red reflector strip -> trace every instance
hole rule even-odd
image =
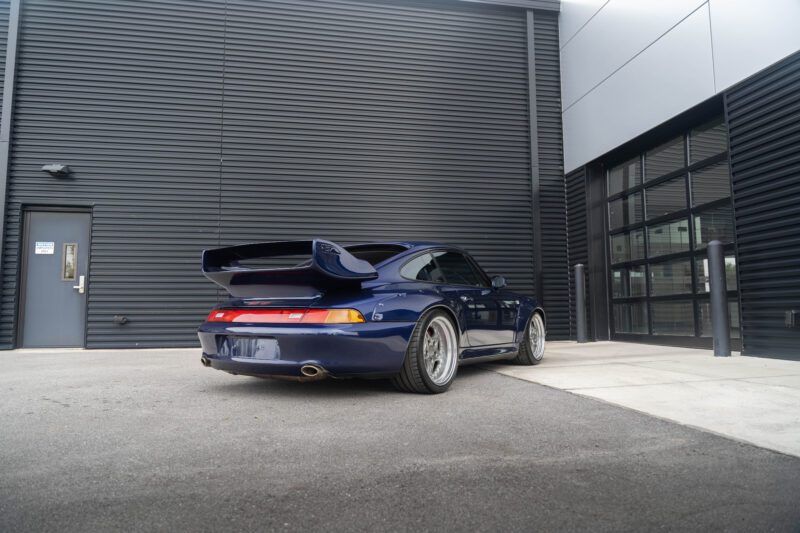
[[[230,309],[213,310],[207,317],[208,322],[266,323],[275,324],[299,323],[320,324],[332,324],[361,323],[366,322],[362,314],[353,309]]]

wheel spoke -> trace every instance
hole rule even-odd
[[[454,330],[451,322],[443,316],[437,316],[429,323],[423,339],[423,360],[425,369],[430,380],[439,386],[446,383],[451,379],[457,364],[457,344]]]

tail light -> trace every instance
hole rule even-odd
[[[362,323],[366,322],[362,314],[354,309],[227,309],[219,309],[211,312],[207,318],[208,322],[266,323],[275,324],[289,324],[293,323],[316,324],[341,324]]]

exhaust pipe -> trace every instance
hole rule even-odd
[[[325,377],[326,371],[321,367],[316,365],[310,364],[306,364],[301,367],[300,371],[302,375],[308,378],[321,378]]]
[[[204,356],[202,356],[201,359],[201,364],[205,367],[210,367],[210,360]]]

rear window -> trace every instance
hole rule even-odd
[[[346,247],[346,250],[353,256],[357,258],[368,262],[373,266],[386,260],[406,250],[404,246],[384,245],[356,245],[358,246]]]

